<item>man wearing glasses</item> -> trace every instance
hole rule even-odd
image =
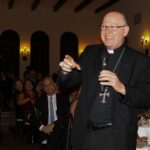
[[[143,107],[150,106],[150,61],[149,57],[127,46],[125,42],[125,39],[129,31],[129,26],[123,13],[113,11],[106,14],[103,19],[101,26],[101,37],[103,44],[97,45],[91,45],[86,47],[85,50],[80,57],[78,62],[75,62],[71,56],[66,55],[63,61],[59,63],[61,70],[58,79],[58,83],[63,84],[67,87],[73,86],[74,84],[81,83],[81,89],[77,106],[74,118],[74,122],[72,130],[71,143],[73,150],[135,150],[136,148],[137,128],[138,130],[137,120],[138,108]]]

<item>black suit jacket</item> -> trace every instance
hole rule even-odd
[[[126,95],[124,96],[116,92],[114,92],[112,107],[112,123],[113,133],[112,131],[114,150],[135,150],[136,145],[137,127],[138,129],[137,122],[137,118],[138,108],[143,107],[149,107],[150,105],[150,58],[143,54],[125,45],[125,51],[119,64],[117,68],[116,73],[119,78],[121,82],[123,82],[126,88]],[[96,95],[97,95],[99,85],[98,78],[99,73],[101,69],[102,60],[103,56],[105,50],[104,45],[93,45],[91,46],[87,46],[85,50],[79,59],[79,63],[81,67],[81,71],[75,70],[68,74],[64,75],[60,72],[57,83],[63,84],[63,86],[69,87],[77,83],[81,83],[81,90],[77,107],[75,114],[74,122],[72,132],[71,140],[71,144],[76,148],[81,148],[84,143],[87,131],[87,124],[89,113]]]
[[[56,98],[57,112],[56,112],[58,120],[55,123],[54,121],[55,126],[51,135],[50,133],[51,138],[52,136],[56,136],[60,139],[63,133],[64,125],[66,124],[68,115],[69,113],[69,102],[67,97],[60,94],[56,94]],[[47,125],[48,121],[48,101],[46,93],[38,98],[37,103],[32,114],[30,118],[32,125],[34,125],[38,130],[41,125]],[[46,140],[44,139],[49,139],[49,135],[42,132],[41,131],[40,137],[41,135],[41,141]]]

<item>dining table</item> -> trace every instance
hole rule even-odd
[[[139,148],[138,146],[136,149],[137,150],[150,150],[150,127],[149,120],[148,122],[142,125],[139,125],[138,128],[138,136],[141,137],[147,137],[147,144],[144,146]]]

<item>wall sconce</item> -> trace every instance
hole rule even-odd
[[[143,35],[141,38],[141,45],[142,51],[143,49],[148,56],[149,53],[150,39],[149,35]]]
[[[142,36],[141,39],[141,47],[143,51],[144,48],[144,36]]]
[[[86,44],[81,43],[79,46],[78,55],[80,56],[84,50],[84,49],[86,46]]]
[[[25,61],[29,58],[30,54],[30,52],[29,48],[25,47],[24,47],[20,49],[20,54],[23,60]]]

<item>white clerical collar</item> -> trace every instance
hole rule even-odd
[[[114,54],[114,50],[112,49],[107,49],[107,52],[110,54]]]

